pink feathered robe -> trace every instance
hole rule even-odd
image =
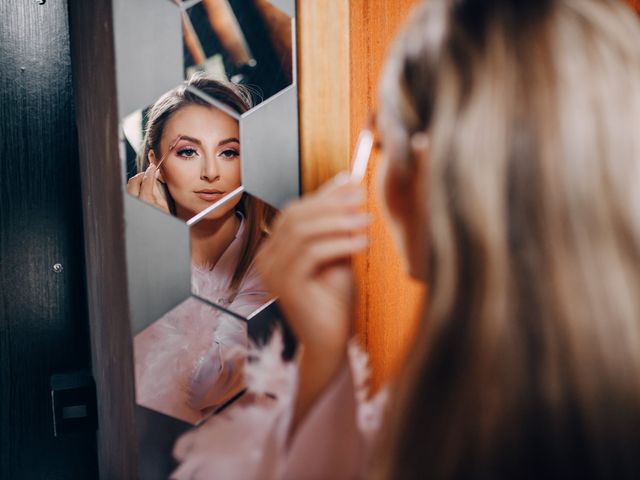
[[[182,436],[174,446],[174,455],[181,464],[171,476],[172,480],[253,480],[357,479],[365,478],[374,439],[380,428],[388,391],[383,390],[370,400],[367,394],[367,356],[352,342],[349,348],[349,364],[344,366],[337,377],[317,401],[288,444],[287,437],[292,415],[297,383],[297,366],[295,362],[285,363],[281,359],[282,343],[281,337],[277,331],[270,344],[261,350],[252,349],[250,353],[251,360],[245,364],[245,381],[253,399],[252,403],[235,405]]]
[[[138,404],[192,424],[200,422],[213,410],[238,394],[245,387],[242,372],[248,340],[246,323],[191,297],[166,314],[137,335],[134,340],[136,399]],[[260,281],[254,267],[250,267],[236,292],[229,291],[228,285],[240,258],[244,229],[243,218],[235,238],[212,269],[192,265],[192,293],[246,317],[266,302],[269,298]]]

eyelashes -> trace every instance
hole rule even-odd
[[[230,159],[238,157],[241,153],[236,149],[227,149],[221,152],[220,152],[219,156]]]
[[[184,147],[176,150],[177,155],[183,158],[190,159],[199,156],[199,154],[196,149],[189,147]]]
[[[184,159],[191,159],[196,158],[201,156],[197,149],[192,147],[184,147],[176,150],[176,154],[180,157]],[[240,153],[238,149],[228,148],[218,153],[217,156],[227,159],[233,159],[239,157]]]

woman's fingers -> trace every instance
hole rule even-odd
[[[307,217],[304,221],[292,219],[286,220],[274,229],[271,237],[265,243],[263,248],[266,252],[264,256],[272,262],[278,260],[284,267],[304,255],[307,247],[326,240],[348,240],[364,234],[366,227],[371,223],[371,216],[367,213],[358,212],[339,215],[330,215],[317,218]]]
[[[302,199],[291,202],[285,207],[279,218],[294,217],[295,221],[319,215],[326,215],[348,211],[356,211],[361,209],[364,205],[366,201],[366,194],[365,190],[361,185],[348,181],[340,180],[340,176],[335,179],[329,181],[312,194],[306,196]]]
[[[281,213],[273,224],[271,237],[263,247],[262,263],[263,271],[277,271],[281,268],[288,269],[305,255],[305,248],[318,242],[334,240],[349,245],[353,237],[361,234],[371,221],[371,216],[361,210],[366,199],[365,190],[359,185],[338,178],[330,182],[315,193],[288,205]]]
[[[150,203],[155,203],[154,195],[153,192],[155,180],[155,168],[152,163],[144,172],[143,177],[140,188],[139,198]]]
[[[335,238],[317,241],[305,248],[300,258],[298,273],[302,277],[307,277],[319,271],[322,267],[337,261],[349,258],[350,256],[363,250],[368,246],[368,238],[365,234],[356,236]]]
[[[341,230],[349,227],[348,223],[351,222],[354,229],[359,229],[369,223],[362,212],[366,196],[363,188],[353,184],[345,188],[340,187],[328,189],[290,204],[280,213],[273,226],[273,231],[284,230],[290,235],[300,232],[305,232],[307,228],[312,228],[314,222],[321,222],[331,229],[330,221],[338,222],[337,228]]]
[[[355,232],[351,228],[329,235],[325,229],[321,236],[313,235],[306,237],[302,235],[291,236],[279,231],[278,237],[273,237],[266,242],[256,260],[259,269],[263,275],[263,279],[268,289],[277,295],[283,294],[280,290],[284,287],[282,280],[283,275],[290,280],[297,279],[302,280],[312,277],[317,270],[330,263],[346,259],[366,248],[368,244],[368,237],[361,232]]]
[[[169,211],[167,199],[164,191],[162,187],[162,183],[159,180],[159,170],[156,169],[153,175],[154,180],[153,181],[153,193],[155,201],[155,204],[167,212]]]
[[[157,207],[166,212],[169,212],[167,200],[164,193],[160,187],[160,183],[158,179],[158,171],[152,163],[142,175],[142,180],[140,184],[139,194],[139,198],[144,201]]]
[[[150,204],[155,206],[168,213],[169,209],[167,199],[165,194],[158,179],[158,171],[154,165],[150,165],[145,171],[134,176],[127,182],[127,189],[128,193]]]
[[[304,221],[300,220],[290,219],[283,224],[281,229],[290,247],[312,241],[317,237],[344,236],[361,233],[370,225],[372,218],[370,214],[363,212],[349,213],[340,214],[334,214],[315,217],[311,216]]]
[[[127,192],[133,196],[138,197],[140,192],[140,187],[143,179],[144,173],[139,173],[132,177],[131,177],[127,183]]]
[[[357,213],[345,215],[335,215],[322,217],[304,226],[304,231],[301,232],[301,239],[304,241],[318,237],[327,236],[350,235],[361,233],[371,224],[372,220],[371,214],[364,212],[357,212]]]

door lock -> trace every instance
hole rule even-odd
[[[53,374],[50,379],[51,397],[53,413],[53,424],[54,436],[58,437],[64,435],[80,432],[92,432],[97,430],[97,407],[95,383],[92,374],[85,371],[60,374]]]

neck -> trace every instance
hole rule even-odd
[[[240,219],[236,216],[234,211],[230,211],[220,218],[210,220],[204,219],[199,222],[190,228],[191,252],[191,259],[194,264],[213,268],[234,239],[240,225]]]

